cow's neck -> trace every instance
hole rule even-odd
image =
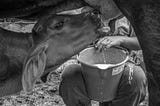
[[[27,54],[28,54],[29,48],[30,48],[32,44],[30,38],[31,34],[19,33],[10,31],[0,28],[0,80],[1,82],[14,77],[12,76],[16,76],[20,74],[21,74],[22,70],[22,65]],[[15,79],[11,79],[13,80]],[[0,95],[1,97],[1,93]]]
[[[21,59],[25,56],[32,45],[33,44],[32,41],[32,37],[30,33],[19,33],[10,31],[0,28],[0,49],[1,55],[5,55],[10,58],[14,57],[15,58],[20,59],[18,60],[23,60]]]

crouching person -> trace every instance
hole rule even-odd
[[[107,101],[107,103],[100,103],[100,106],[145,106],[140,104],[144,101],[147,94],[147,83],[145,74],[143,68],[137,65],[133,62],[127,61],[129,62],[126,62],[122,75],[119,83],[117,91],[116,96],[112,101]],[[87,90],[85,86],[85,81],[82,74],[82,68],[80,64],[74,64],[67,66],[63,72],[62,77],[62,79],[59,90],[60,90],[60,95],[61,95],[63,99],[65,104],[68,106],[91,106],[91,100],[88,96],[87,94]],[[128,42],[127,45],[132,45],[137,42],[136,39],[125,38],[124,40],[124,37],[117,37],[117,40],[116,38],[112,39],[112,42],[116,45],[120,43],[123,44],[121,43],[125,44],[124,42],[131,40],[132,40],[132,42]],[[108,38],[107,38],[102,41],[99,41],[102,43],[98,43],[98,47],[102,47],[102,45],[103,45],[107,46],[108,42],[110,42]]]
[[[144,67],[141,67],[141,65],[138,65],[134,62],[129,61],[125,63],[125,64],[122,75],[120,79],[115,98],[113,100],[100,103],[100,106],[147,106],[147,104],[144,104],[144,102],[148,96],[147,81],[145,74]],[[64,102],[67,106],[91,106],[91,100],[87,94],[87,90],[85,86],[85,81],[82,74],[82,68],[80,64],[73,64],[66,67],[62,74],[62,79],[59,90],[60,92],[61,97],[63,98]],[[126,30],[122,30],[126,28],[121,27],[118,27],[116,31],[115,27],[110,29],[115,29],[114,33],[115,36],[107,36],[103,38],[98,41],[97,46],[99,50],[103,49],[104,47],[111,48],[109,47],[120,46],[126,48],[130,50],[139,50],[140,48],[139,42],[135,36],[131,37],[125,36],[121,36],[120,32],[124,32]],[[128,35],[132,35],[135,33],[132,33]],[[117,35],[115,32],[118,31]],[[125,24],[121,24],[119,25],[123,25]],[[131,32],[133,31],[128,31]]]

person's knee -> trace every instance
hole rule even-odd
[[[139,93],[143,95],[145,95],[147,87],[147,81],[146,76],[143,70],[140,66],[137,66],[133,65],[133,67],[126,67],[123,73],[121,80],[121,84],[120,84],[122,88],[124,88],[128,90],[127,92],[130,93],[136,93],[140,94]]]
[[[143,69],[142,68],[138,66],[134,66],[133,78],[137,84],[141,84],[146,83],[146,79],[147,81],[146,76]]]
[[[78,64],[72,64],[68,66],[67,66],[62,73],[61,78],[64,79],[72,78],[72,77],[76,76],[81,73],[81,66]]]
[[[137,66],[133,65],[133,67],[126,67],[123,73],[120,84],[120,89],[124,90],[125,94],[129,94],[130,96],[135,95],[135,96],[139,96],[141,97],[140,100],[143,100],[145,98],[147,91],[147,81],[146,76],[143,70],[140,66]]]
[[[123,79],[124,79],[129,82],[132,83],[136,84],[138,87],[139,84],[146,83],[146,76],[143,70],[140,66],[133,65],[133,67],[130,67],[130,66],[126,68],[125,69],[123,73],[123,77],[122,75]]]
[[[143,70],[140,66],[133,66],[133,72],[131,75],[131,69],[128,70],[128,73],[126,69],[125,71],[125,77],[127,78],[126,82],[127,80],[127,84],[124,85],[128,85],[125,87],[128,88],[128,93],[135,95],[139,95],[141,97],[140,99],[142,102],[145,98],[147,93],[147,81],[146,76]]]

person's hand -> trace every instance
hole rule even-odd
[[[126,36],[107,36],[99,40],[95,46],[97,49],[98,47],[99,52],[100,51],[104,49],[104,51],[107,47],[108,48],[116,46],[121,46],[121,44],[122,44],[125,37]]]
[[[109,36],[110,34],[110,27],[103,27],[98,29],[98,33],[102,36]]]

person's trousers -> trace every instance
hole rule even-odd
[[[137,66],[134,66],[133,69],[133,74],[134,75],[130,76],[130,67],[127,65],[126,65],[123,72],[122,76],[119,83],[117,93],[115,99],[107,103],[100,103],[100,106],[146,106],[144,105],[139,105],[141,102],[145,100],[147,89],[147,83],[145,74],[141,67]],[[62,74],[62,79],[59,90],[60,94],[60,95],[63,99],[63,100],[66,105],[67,106],[91,106],[91,101],[87,94],[84,82],[84,78],[83,78],[81,66],[77,64],[73,64],[66,67]],[[129,81],[129,77],[132,77],[132,80]]]

